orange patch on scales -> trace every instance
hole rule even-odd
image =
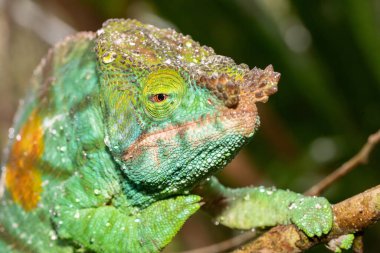
[[[7,189],[11,194],[14,201],[22,206],[27,212],[37,207],[42,189],[42,182],[41,175],[37,167],[37,163],[42,154],[44,149],[43,136],[43,132],[41,124],[41,119],[35,110],[21,129],[18,137],[13,144],[8,162],[6,166],[5,182]]]

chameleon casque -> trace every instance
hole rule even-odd
[[[31,81],[31,90],[17,116],[3,163],[0,196],[0,252],[158,252],[168,244],[186,220],[203,205],[213,215],[217,222],[236,229],[247,229],[293,223],[309,236],[320,236],[331,229],[333,217],[330,204],[325,198],[308,197],[288,191],[259,187],[232,189],[222,186],[212,175],[224,167],[253,136],[260,122],[255,103],[267,101],[269,95],[277,91],[277,85],[280,75],[269,66],[263,70],[256,68],[250,70],[246,64],[236,65],[232,59],[215,54],[214,50],[170,29],[161,29],[132,20],[108,20],[96,33],[88,32],[78,33],[52,48],[35,71]]]

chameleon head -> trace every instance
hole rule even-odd
[[[227,164],[247,141],[252,137],[259,124],[259,120],[255,103],[267,101],[269,95],[277,91],[277,85],[280,75],[269,66],[263,70],[256,68],[251,70],[244,64],[238,65],[230,58],[218,55],[209,47],[201,46],[190,38],[170,29],[161,29],[135,21],[111,20],[104,24],[103,28],[97,32],[97,45],[98,69],[101,85],[101,102],[105,120],[106,144],[121,167],[127,181],[136,188],[161,197],[177,194],[189,189]]]

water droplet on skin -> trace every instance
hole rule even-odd
[[[288,210],[297,209],[297,205],[294,203],[292,203],[288,208],[290,209]]]
[[[98,37],[99,36],[103,34],[104,34],[104,30],[103,29],[99,29],[97,32]]]
[[[42,185],[43,187],[49,184],[49,180],[44,180],[42,183]]]
[[[58,239],[58,238],[55,232],[54,231],[50,231],[50,239],[53,240],[53,241]]]
[[[121,42],[123,42],[121,38],[118,38],[120,39],[116,39],[113,43],[116,45],[119,45],[123,43]]]
[[[107,136],[104,138],[104,142],[106,146],[110,146],[110,141],[108,136]]]
[[[103,63],[107,64],[110,63],[111,63],[116,59],[117,55],[116,53],[111,51],[112,52],[107,52],[103,54],[102,59]]]
[[[9,139],[13,139],[14,138],[15,130],[14,128],[9,128],[8,133],[8,137]]]

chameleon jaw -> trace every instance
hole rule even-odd
[[[242,126],[242,120],[241,115],[235,115],[236,117],[223,120],[223,116],[217,117],[208,117],[207,120],[193,122],[174,128],[169,128],[162,131],[144,135],[132,145],[129,149],[125,151],[121,158],[122,164],[121,168],[123,172],[134,187],[140,188],[147,185],[156,199],[162,199],[191,189],[194,185],[212,175],[227,165],[235,156],[240,149],[251,139],[254,130],[247,131],[243,129],[246,125]]]
[[[178,146],[178,138],[186,138],[191,146],[196,147],[197,145],[201,145],[207,140],[211,141],[216,140],[229,133],[241,135],[245,138],[250,138],[258,127],[259,121],[256,106],[255,106],[246,111],[240,111],[223,108],[219,115],[208,115],[184,124],[176,126],[170,126],[155,132],[143,134],[126,150],[122,153],[122,160],[126,162],[139,156],[144,150],[157,150],[164,145],[166,147],[173,147]],[[221,125],[224,130],[219,129]]]

